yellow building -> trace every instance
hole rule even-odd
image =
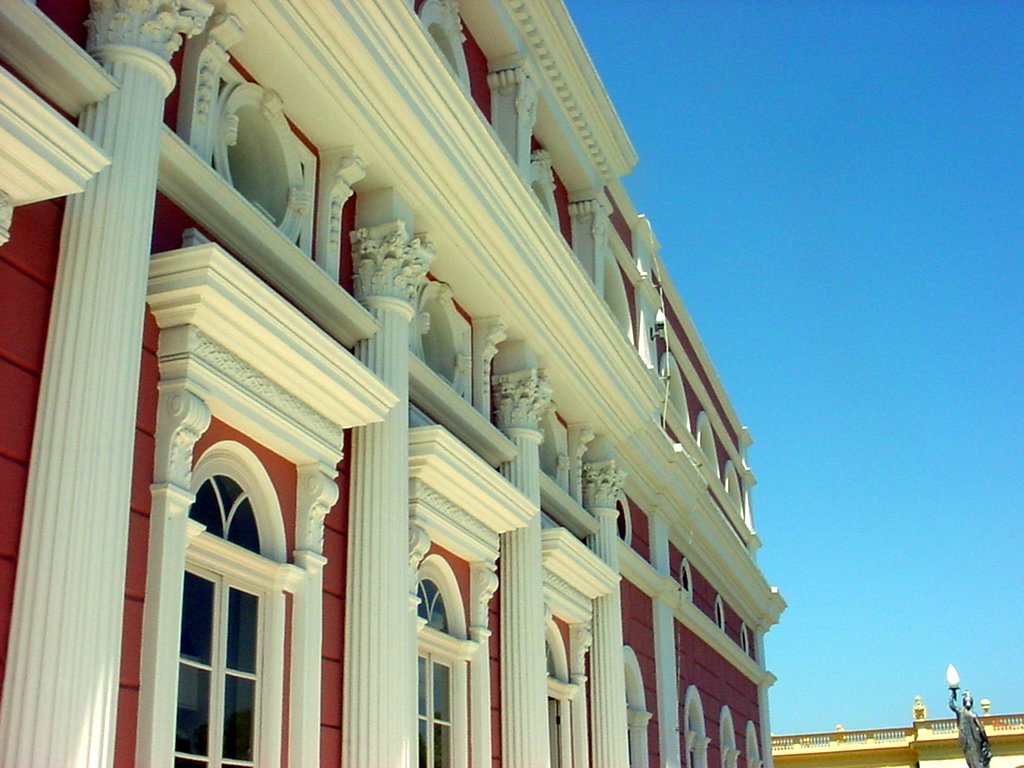
[[[908,727],[848,731],[839,726],[832,732],[772,736],[772,753],[776,768],[962,768],[966,765],[959,743],[955,718],[928,719],[926,710],[918,696],[914,709],[914,723]],[[990,715],[984,714],[979,717],[983,723],[992,748],[991,768],[1024,768],[1024,714]],[[987,712],[986,701],[981,704]]]

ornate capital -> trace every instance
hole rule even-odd
[[[86,24],[88,31],[87,49],[94,53],[106,46],[123,46],[143,49],[159,57],[166,63],[182,44],[182,34],[190,36],[201,32],[214,7],[204,0],[91,0],[91,12]]]
[[[614,510],[626,475],[623,471],[616,468],[614,461],[603,461],[583,464],[583,474],[584,504],[589,510],[602,509]]]
[[[376,298],[387,298],[398,299],[411,305],[426,275],[427,270],[435,255],[434,247],[424,235],[408,238],[405,222],[398,220],[370,228],[361,228],[351,233],[355,266],[355,292],[360,301]]]
[[[211,419],[210,407],[197,395],[183,388],[177,391],[165,392],[161,397],[158,425],[155,479],[159,482],[171,483],[183,489],[190,489],[194,445],[209,426]]]
[[[498,426],[504,430],[522,429],[538,431],[541,417],[545,414],[551,403],[552,389],[544,372],[537,369],[528,369],[522,371],[494,376],[492,380],[494,387],[494,397]]]
[[[316,465],[300,469],[298,481],[298,514],[297,549],[319,553],[323,552],[324,528],[324,521],[330,510],[339,499],[339,490],[334,478],[336,474],[333,469]]]

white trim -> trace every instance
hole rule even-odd
[[[684,699],[684,716],[682,726],[684,734],[684,748],[687,768],[707,768],[707,747],[709,740],[706,734],[706,726],[702,701],[698,690],[695,685],[689,685],[686,691]]]
[[[753,721],[748,720],[745,728],[746,768],[762,768],[762,764],[756,726]]]
[[[419,12],[419,17],[426,35],[446,68],[458,82],[461,88],[469,94],[469,75],[463,47],[464,38],[457,0],[426,0]],[[443,39],[439,41],[432,31],[436,29]],[[451,51],[445,51],[440,45],[445,44]]]
[[[648,768],[648,745],[647,724],[651,717],[647,707],[645,689],[642,672],[634,650],[627,645],[623,648],[628,732],[629,736],[629,768]]]
[[[735,728],[729,705],[722,705],[719,717],[719,740],[721,768],[737,768],[739,752],[736,747]]]

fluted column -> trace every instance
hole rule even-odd
[[[88,48],[120,86],[112,95],[82,111],[80,127],[112,160],[111,165],[67,201],[33,440],[0,721],[0,766],[108,766],[112,760],[119,672],[128,522],[145,298],[163,104],[175,81],[167,60],[181,44],[181,33],[199,32],[212,8],[203,0],[179,2],[94,2],[89,21]]]
[[[550,403],[551,390],[543,373],[534,368],[493,377],[498,425],[517,448],[517,457],[502,467],[503,475],[534,503],[538,511],[525,527],[501,535],[501,654],[503,763],[512,766],[547,766],[549,762],[546,709],[547,696],[543,586],[541,547],[539,446],[543,438],[538,421]]]
[[[349,513],[344,694],[343,699],[343,765],[362,768],[395,768],[412,764],[415,751],[411,725],[395,732],[396,713],[407,713],[416,695],[416,682],[406,628],[409,622],[408,429],[408,349],[412,302],[433,257],[433,248],[424,238],[409,238],[404,222],[397,221],[353,232],[356,294],[381,326],[376,336],[359,343],[356,354],[398,397],[398,403],[382,422],[355,429],[353,441],[353,471]]]
[[[594,636],[591,654],[593,761],[594,768],[620,768],[629,764],[621,602],[618,589],[594,600],[593,632]],[[598,519],[599,529],[594,538],[594,550],[617,574],[619,570],[618,549],[619,540],[616,523],[618,512],[616,505],[624,475],[611,460],[584,464],[584,504]]]

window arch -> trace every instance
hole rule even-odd
[[[725,465],[723,474],[724,478],[724,486],[727,494],[735,506],[736,510],[743,516],[743,495],[738,474],[732,461],[728,460]]]
[[[410,342],[414,352],[430,368],[453,387],[462,399],[469,399],[471,392],[471,330],[469,324],[455,306],[451,289],[445,282],[429,281],[422,287],[417,300],[417,318],[420,331],[411,335]]]
[[[568,493],[569,489],[568,432],[566,428],[560,421],[552,408],[540,418],[541,425],[543,432],[543,440],[539,447],[541,471],[554,480],[564,490]]]
[[[646,696],[641,668],[635,653],[629,646],[624,646],[627,719],[630,768],[648,768],[648,758],[647,725],[651,716],[646,706]]]
[[[418,648],[417,670],[418,678],[417,712],[419,765],[431,768],[462,768],[468,761],[467,662],[476,648],[476,643],[468,641],[465,608],[457,578],[448,562],[438,554],[430,554],[420,565],[417,582]]]
[[[714,606],[714,620],[719,629],[723,631],[726,629],[724,604],[721,595],[716,595]]]
[[[615,320],[620,329],[630,342],[633,342],[633,329],[628,300],[621,271],[616,258],[607,248],[604,254],[603,297]]]
[[[707,749],[708,741],[701,698],[696,686],[690,685],[687,689],[684,700],[684,742],[687,768],[707,768]]]
[[[631,546],[633,533],[630,507],[623,494],[620,493],[620,496],[616,503],[616,507],[618,514],[616,519],[618,534],[619,536],[627,546]]]
[[[696,436],[697,442],[707,460],[711,465],[717,477],[718,475],[718,464],[714,433],[707,415],[706,411],[701,411],[697,418],[696,427]]]
[[[469,72],[463,48],[464,37],[458,2],[454,0],[426,0],[419,9],[419,15],[422,23],[440,56],[461,86],[468,92],[469,86]]]
[[[762,764],[756,726],[753,722],[748,720],[746,725],[745,736],[746,764],[747,768],[761,768]]]
[[[682,426],[689,430],[689,411],[686,398],[686,392],[678,360],[672,352],[665,352],[661,357],[659,372],[666,390],[666,401],[673,409]]]
[[[745,654],[750,655],[751,644],[750,637],[750,631],[744,620],[740,626],[740,640],[741,646]]]
[[[736,747],[735,732],[732,716],[728,706],[723,704],[719,719],[719,736],[721,768],[737,768],[738,756],[738,751]]]
[[[279,503],[270,478],[253,452],[239,443],[224,441],[210,448],[197,463],[192,477],[195,499],[187,512],[193,532],[188,543],[182,589],[174,750],[175,761],[211,766],[276,764],[280,756],[284,657],[284,598],[280,576],[285,557],[285,538]]]
[[[688,600],[692,601],[693,597],[693,582],[691,566],[688,559],[684,556],[680,563],[678,576],[680,585]]]

